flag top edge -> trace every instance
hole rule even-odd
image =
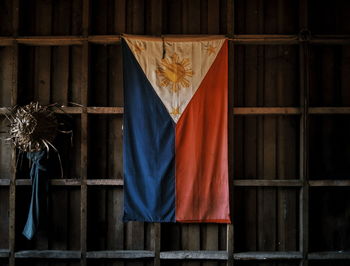
[[[149,41],[156,41],[163,42],[161,41],[182,42],[203,41],[217,40],[221,40],[226,39],[228,38],[224,35],[163,35],[160,37],[156,36],[138,35],[126,34],[122,34],[122,38],[129,39],[133,39]]]

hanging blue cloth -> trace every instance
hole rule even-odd
[[[29,240],[33,238],[38,229],[39,225],[42,221],[43,212],[45,212],[47,207],[47,202],[48,180],[46,174],[47,169],[44,165],[45,163],[46,151],[27,153],[27,157],[32,163],[30,174],[30,176],[32,183],[32,190],[31,201],[27,221],[23,231],[23,235]]]

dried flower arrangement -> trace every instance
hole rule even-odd
[[[16,106],[10,109],[10,114],[6,116],[10,122],[9,131],[10,137],[6,140],[10,140],[16,148],[23,152],[36,152],[44,150],[49,151],[50,147],[56,149],[53,144],[53,141],[58,133],[62,131],[58,130],[60,125],[54,112],[49,108],[53,106],[42,106],[38,103],[33,102],[24,106]]]
[[[64,125],[58,121],[53,108],[59,108],[56,104],[43,106],[36,102],[32,102],[24,106],[16,106],[10,109],[6,116],[9,121],[9,136],[6,140],[10,141],[22,154],[26,153],[28,158],[32,165],[31,166],[30,176],[32,181],[32,194],[28,217],[22,234],[29,240],[33,238],[38,229],[42,214],[40,210],[45,208],[46,200],[45,198],[48,192],[48,180],[46,175],[47,169],[45,161],[51,148],[57,153],[62,175],[63,176],[62,166],[60,156],[53,142],[58,133],[73,133],[70,131],[64,131],[59,129]]]

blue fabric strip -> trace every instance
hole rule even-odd
[[[125,41],[122,42],[123,56],[124,84],[124,119],[123,142],[124,186],[124,221],[170,222],[175,222],[175,125],[167,110],[152,87]]]
[[[38,229],[39,225],[42,221],[43,212],[46,212],[47,204],[46,200],[47,198],[48,183],[46,174],[46,169],[44,165],[44,161],[46,154],[46,151],[27,153],[27,158],[31,161],[32,165],[30,173],[32,184],[32,190],[31,201],[27,221],[23,231],[23,235],[29,240],[33,238]]]

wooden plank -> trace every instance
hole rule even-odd
[[[54,46],[77,45],[82,45],[86,41],[97,44],[116,44],[120,43],[120,35],[91,35],[86,37],[80,36],[23,36],[15,38],[13,37],[0,37],[0,46],[11,46],[16,42],[20,44],[38,46]],[[300,37],[296,35],[271,35],[261,34],[257,35],[247,34],[237,35],[229,36],[228,40],[236,44],[249,45],[292,45],[302,43],[320,44],[337,45],[346,45],[350,43],[350,37],[341,35],[328,38],[320,36],[314,37],[310,40],[299,39]],[[186,35],[178,35],[180,37]],[[166,37],[168,35],[162,35]]]
[[[302,108],[294,107],[233,107],[233,114],[241,116],[246,115],[298,115],[302,114]],[[309,114],[350,114],[350,108],[346,107],[309,107]],[[87,107],[86,109],[88,114],[123,114],[125,108],[121,107]],[[59,109],[57,109],[54,111],[58,113],[77,114],[81,114],[83,111],[83,107],[68,107],[64,106]],[[0,115],[9,113],[8,109],[0,106]]]
[[[51,101],[58,104],[63,105],[68,105],[68,98],[69,76],[69,47],[54,47],[52,50],[52,76]]]
[[[87,109],[87,113],[92,114],[123,114],[124,110],[124,108],[122,107],[88,107]]]
[[[277,251],[275,252],[247,252],[235,253],[234,255],[234,259],[237,260],[274,260],[301,259],[303,257],[301,252],[291,251],[285,252],[281,252]]]
[[[51,179],[50,181],[50,185],[57,186],[79,186],[81,185],[81,181],[77,179]],[[27,186],[31,185],[31,180],[29,179],[17,179],[16,181],[16,185],[19,186]]]
[[[0,186],[0,213],[1,217],[0,222],[0,233],[1,237],[0,246],[0,254],[2,249],[8,249],[9,245],[9,231],[8,233],[9,227],[9,218],[8,214],[9,210],[9,188]]]
[[[88,171],[87,165],[88,155],[88,116],[85,108],[84,111],[81,115],[81,134],[80,138],[81,150],[80,154],[81,174],[80,201],[80,238],[81,260],[80,262],[82,266],[86,266],[87,238],[87,186],[86,182]],[[87,41],[84,41],[82,49],[81,74],[81,103],[84,107],[88,105],[89,69],[89,45]],[[83,35],[86,39],[89,34],[89,28],[90,0],[83,0],[82,15],[82,23]]]
[[[27,250],[23,251],[19,251],[15,253],[15,257],[18,258],[28,258],[47,259],[80,259],[81,257],[81,252],[79,251],[56,250],[55,250]]]
[[[9,202],[9,236],[8,234],[9,242],[9,250],[10,254],[9,259],[9,266],[15,266],[15,258],[16,232],[16,223],[15,219],[16,215],[16,183],[15,185],[17,167],[16,166],[16,152],[14,148],[11,151],[11,174],[10,179]],[[17,104],[18,98],[18,45],[14,43],[13,48],[13,57],[11,61],[12,67],[12,73],[11,96],[11,105]],[[13,0],[12,2],[13,14],[12,18],[13,30],[13,36],[18,36],[19,14],[19,0]]]
[[[309,110],[309,114],[314,114],[312,115],[319,114],[350,114],[350,107],[310,107]]]
[[[153,265],[158,266],[160,265],[160,259],[161,241],[161,227],[160,223],[153,223],[151,226],[151,231],[150,235],[151,239],[151,248],[154,253],[154,258]]]
[[[308,254],[308,259],[311,260],[349,260],[350,258],[350,252],[348,251],[326,251],[324,252],[312,252]]]
[[[87,185],[90,186],[123,186],[124,183],[122,179],[88,179],[87,181]]]
[[[226,251],[188,251],[184,250],[182,251],[164,251],[160,253],[160,258],[166,260],[227,260],[228,256]]]
[[[310,187],[349,187],[350,185],[350,180],[309,180],[308,182]]]
[[[92,259],[140,259],[152,258],[156,257],[154,251],[138,250],[106,250],[104,251],[91,251],[87,252],[87,258]]]
[[[15,44],[15,39],[11,37],[0,37],[0,47],[9,46],[11,46]]]
[[[11,61],[12,63],[13,55],[13,48],[11,47],[0,47],[0,106],[11,106],[11,97],[12,77],[12,70],[13,72]]]
[[[11,184],[11,180],[9,179],[0,179],[0,186],[9,186]]]
[[[234,185],[236,186],[249,187],[253,186],[254,187],[301,187],[303,183],[299,180],[273,180],[253,179],[245,179],[237,180],[238,179],[234,180]]]
[[[300,109],[302,108],[292,107],[234,107],[233,112],[234,115],[300,115],[302,110]]]
[[[5,258],[9,257],[10,253],[10,251],[6,249],[0,249],[0,258]]]

